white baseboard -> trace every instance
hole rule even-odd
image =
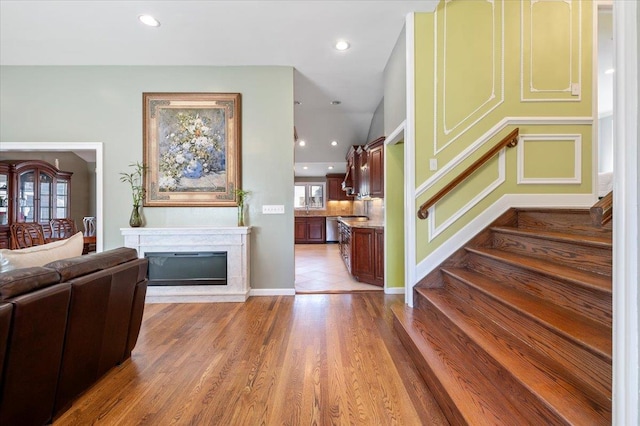
[[[295,296],[295,288],[285,288],[283,289],[250,289],[249,295],[250,297],[257,296],[282,296],[280,295],[289,296]]]
[[[385,288],[384,293],[387,294],[404,294],[405,292],[405,288],[403,287],[394,287],[390,288]]]
[[[474,236],[489,225],[508,209],[517,207],[524,208],[529,207],[552,208],[587,208],[593,205],[596,200],[595,194],[506,194],[466,225],[419,263],[416,267],[416,283],[421,280],[456,251],[462,247]]]

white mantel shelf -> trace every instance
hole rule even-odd
[[[120,228],[121,233],[124,237],[124,246],[137,249],[139,258],[144,258],[146,252],[223,251],[227,251],[227,285],[161,286],[149,286],[147,292],[146,303],[195,303],[218,302],[244,302],[248,297],[250,289],[250,227],[193,227],[159,228],[141,227],[139,228]]]

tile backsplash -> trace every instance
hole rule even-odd
[[[349,201],[327,201],[325,210],[316,210],[310,209],[308,213],[304,210],[296,210],[294,214],[296,216],[330,216],[351,215],[355,214],[354,211],[354,203],[357,202]]]
[[[372,200],[353,201],[354,206],[353,210],[355,215],[367,216],[371,221],[382,222],[384,221],[384,199],[370,199]]]

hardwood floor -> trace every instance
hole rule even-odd
[[[447,424],[442,412],[392,328],[391,306],[403,306],[403,296],[368,293],[307,295],[250,298],[246,303],[186,304],[146,304],[141,336],[131,359],[110,372],[80,398],[53,425],[119,424],[180,425],[420,425],[436,425]]]

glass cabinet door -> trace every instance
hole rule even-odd
[[[56,205],[55,218],[64,218],[69,217],[69,181],[67,180],[58,179],[56,183],[56,192],[55,199]]]
[[[2,173],[4,174],[0,174],[0,225],[8,225],[9,217],[9,205],[8,182],[8,174]]]
[[[35,222],[35,198],[34,189],[35,172],[31,171],[20,174],[19,178],[18,209],[18,213],[17,222]]]
[[[40,172],[39,175],[39,208],[40,214],[38,218],[39,222],[48,224],[52,217],[52,212],[53,204],[52,200],[53,194],[53,177],[44,173]]]

